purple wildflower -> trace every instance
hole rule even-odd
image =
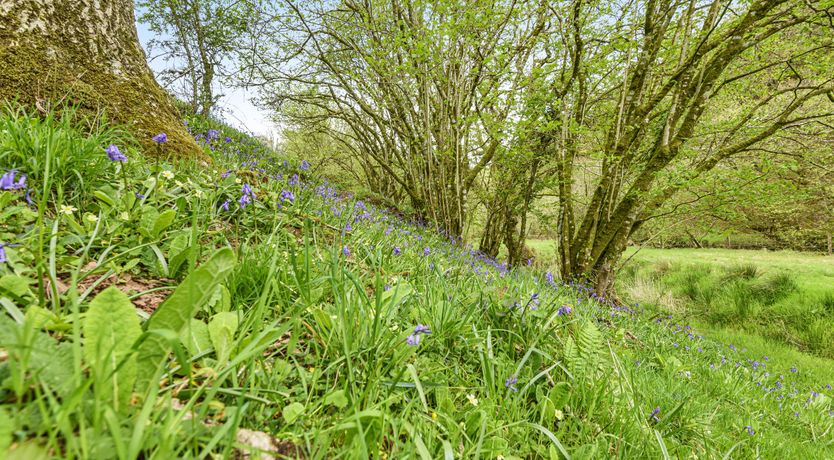
[[[573,310],[570,306],[566,305],[562,305],[557,311],[557,316],[562,316],[569,315]]]
[[[654,408],[650,416],[650,418],[654,420],[655,422],[659,422],[660,421],[658,417],[658,416],[660,412],[660,407],[658,406]]]
[[[393,249],[393,253],[395,256],[399,256],[401,253],[401,249],[397,246],[396,245]]]
[[[414,334],[431,334],[431,330],[429,326],[423,325],[419,323],[415,326],[414,330]]]
[[[310,166],[306,159],[301,162],[300,168],[302,171],[306,171],[308,170]]]
[[[21,189],[25,188],[26,175],[22,175],[16,183],[15,180],[16,171],[12,170],[7,172],[0,177],[0,189],[5,190],[14,190]]]
[[[351,251],[349,249],[347,245],[345,245],[342,250],[342,252],[345,257],[349,257],[351,255]]]
[[[111,161],[118,162],[127,162],[127,157],[119,151],[118,147],[114,144],[110,144],[106,150],[108,157]]]
[[[221,205],[221,207],[224,211],[228,212],[230,209],[230,202],[227,198]]]
[[[218,139],[219,135],[219,134],[218,130],[210,129],[207,133],[206,135],[207,139],[212,140]]]
[[[298,174],[293,174],[289,180],[288,183],[288,185],[298,185],[299,183],[299,178]]]
[[[153,141],[158,143],[159,144],[165,143],[168,141],[167,134],[165,133],[160,133],[152,137]]]
[[[423,252],[424,256],[425,257],[429,256],[430,253],[430,249],[427,247],[425,247]]]
[[[246,205],[251,203],[252,200],[248,194],[243,194],[238,201],[240,208],[245,208]]]
[[[408,336],[406,340],[407,344],[411,346],[415,346],[415,347],[419,345],[421,338],[422,337],[418,334],[413,334]]]
[[[232,170],[228,170],[221,174],[221,178],[224,179],[230,176]]]
[[[516,385],[518,381],[516,376],[515,375],[511,375],[510,377],[505,380],[505,387],[510,389],[511,391],[515,392],[519,391],[518,390],[515,385]]]
[[[552,286],[555,284],[553,275],[549,270],[547,273],[546,271],[545,278],[547,283]]]
[[[755,431],[753,427],[748,425],[748,426],[745,427],[747,431],[747,433],[751,436],[755,435]]]
[[[282,202],[287,201],[291,202],[289,203],[294,203],[294,198],[295,200],[294,194],[290,191],[286,190],[282,190],[280,197]]]

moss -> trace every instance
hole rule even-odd
[[[126,126],[151,154],[158,151],[150,137],[163,131],[169,135],[165,153],[181,157],[204,157],[204,152],[186,131],[168,94],[155,82],[144,60],[144,56],[139,48],[129,49],[125,56],[118,57],[135,64],[121,76],[113,75],[107,64],[98,62],[82,47],[68,37],[56,37],[52,34],[28,34],[22,37],[11,32],[19,29],[19,14],[12,12],[0,20],[0,43],[15,44],[0,46],[0,97],[4,100],[17,100],[23,105],[36,107],[40,110],[53,103],[70,103],[79,106],[82,112],[96,113],[105,111],[109,118]],[[59,11],[55,15],[63,18],[75,16],[77,12]],[[121,41],[129,42],[132,31],[126,31]],[[65,28],[67,35],[75,31]]]

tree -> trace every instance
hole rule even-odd
[[[558,224],[560,268],[565,278],[589,278],[601,293],[611,290],[616,266],[632,235],[659,212],[663,204],[697,178],[736,155],[751,151],[770,137],[808,123],[829,119],[834,115],[834,105],[808,102],[834,100],[830,70],[832,62],[831,7],[826,11],[821,2],[799,2],[779,0],[756,0],[743,4],[713,0],[653,0],[617,6],[574,0],[570,14],[558,14],[566,26],[558,28],[566,52],[561,70],[553,73],[550,104],[541,112],[542,134],[556,156],[559,204]]]
[[[488,166],[507,135],[504,122],[517,109],[516,90],[522,85],[534,51],[547,22],[542,1],[527,0],[359,1],[354,0],[298,2],[290,0],[281,8],[276,8],[269,20],[270,49],[258,51],[247,69],[252,83],[261,87],[265,105],[280,111],[286,104],[303,104],[319,108],[317,112],[307,111],[281,112],[294,124],[314,123],[331,128],[331,134],[347,147],[372,160],[378,173],[387,176],[408,199],[416,212],[456,236],[462,233],[466,217],[466,199],[477,178]],[[296,115],[315,113],[314,118],[301,118]],[[333,123],[322,123],[322,116]]]
[[[164,131],[169,137],[169,152],[185,155],[199,155],[201,151],[183,126],[167,94],[154,80],[137,38],[132,0],[60,0],[52,2],[39,2],[28,0],[4,1],[0,12],[0,96],[8,100],[17,98],[23,103],[41,107],[49,101],[68,100],[94,112],[105,108],[110,117],[129,126],[143,143],[150,145],[152,136]]]
[[[137,5],[144,11],[139,19],[158,35],[148,44],[151,50],[158,49],[162,58],[170,65],[158,75],[165,86],[171,88],[181,85],[183,89],[179,94],[190,104],[193,111],[208,116],[216,104],[218,98],[213,89],[218,77],[229,76],[227,65],[240,45],[238,39],[247,29],[248,20],[258,11],[249,2],[237,0],[140,0]]]

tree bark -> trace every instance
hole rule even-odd
[[[185,129],[169,96],[155,81],[138,40],[132,0],[0,0],[0,97],[7,100],[17,99],[21,104],[37,106],[40,111],[51,102],[59,101],[78,104],[84,112],[93,114],[105,110],[109,119],[125,124],[144,146],[152,146],[151,137],[162,132],[169,135],[165,153],[180,156],[200,156],[202,152]]]

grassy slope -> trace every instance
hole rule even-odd
[[[214,301],[200,307],[195,319],[211,324],[227,310],[238,313],[226,359],[220,359],[220,340],[195,351],[188,331],[179,333],[190,345],[167,363],[160,387],[138,388],[128,407],[116,408],[92,392],[107,386],[81,358],[82,331],[74,326],[89,307],[89,297],[69,295],[51,303],[53,322],[29,319],[36,296],[25,292],[14,299],[28,318],[20,324],[4,317],[0,345],[11,356],[0,369],[4,376],[0,442],[14,442],[15,450],[46,448],[60,457],[168,458],[230,453],[241,446],[240,428],[266,432],[274,448],[287,455],[320,458],[560,458],[724,458],[827,458],[834,447],[829,383],[800,362],[751,343],[745,350],[700,335],[676,318],[655,318],[587,297],[583,288],[550,283],[541,271],[529,269],[510,271],[432,231],[316,183],[313,174],[240,147],[238,136],[230,145],[211,142],[217,164],[209,171],[192,165],[169,166],[183,185],[163,182],[148,194],[148,206],[177,210],[177,219],[156,238],[136,236],[137,228],[119,222],[120,210],[85,201],[78,214],[98,212],[106,232],[98,234],[87,224],[74,227],[50,210],[45,217],[68,245],[57,271],[60,275],[88,262],[80,255],[87,246],[100,264],[88,277],[102,277],[105,267],[137,277],[162,277],[164,270],[146,244],[153,242],[165,256],[177,252],[176,240],[187,233],[200,239],[198,263],[215,247],[234,246],[238,263]],[[1,268],[8,276],[31,277],[35,241],[24,227],[17,234],[8,230],[2,238],[22,244],[8,249],[10,262]],[[26,354],[35,339],[74,353],[75,361]],[[158,174],[155,165],[132,160],[128,185]],[[257,200],[242,211],[236,204],[242,183],[252,185]],[[73,394],[61,388],[58,370],[81,384]],[[416,346],[408,343],[418,323],[432,328]],[[114,247],[119,254],[137,255],[138,265],[110,259]],[[187,261],[172,283],[177,284],[193,270]],[[99,178],[118,189],[117,174]],[[204,132],[206,123],[192,119],[192,128]],[[219,205],[230,198],[231,212],[221,212]],[[51,328],[51,338],[38,330]],[[298,172],[300,184],[289,179]]]

